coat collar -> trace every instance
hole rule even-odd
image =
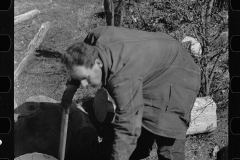
[[[103,87],[107,85],[107,82],[109,78],[111,70],[112,62],[111,54],[107,52],[104,52],[103,49],[99,48],[101,47],[95,46],[94,45],[95,49],[99,50],[98,51],[98,54],[103,64],[102,71],[102,83]]]

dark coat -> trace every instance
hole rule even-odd
[[[136,112],[145,105],[142,122],[143,121],[142,125],[148,130],[156,134],[173,138],[184,138],[187,130],[190,119],[190,113],[200,87],[200,70],[189,53],[182,47],[180,43],[164,33],[153,33],[141,31],[131,30],[125,28],[109,27],[100,27],[91,32],[84,41],[95,46],[99,50],[99,54],[104,65],[104,77],[103,81],[104,85],[117,104],[118,109],[117,113],[122,114],[123,109],[130,108]]]
[[[99,55],[103,63],[103,85],[114,99],[117,106],[116,115],[124,115],[129,117],[143,108],[143,112],[141,125],[152,133],[166,137],[184,139],[189,125],[190,117],[190,113],[194,103],[200,87],[200,70],[189,53],[182,47],[180,43],[164,33],[156,33],[133,30],[118,27],[107,26],[95,28],[85,39],[85,42],[95,47],[99,51]],[[120,122],[120,118],[115,120]]]

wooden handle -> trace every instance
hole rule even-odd
[[[115,12],[114,14],[115,10],[113,9],[115,9],[113,0],[111,0],[111,4],[109,5],[111,5],[112,13],[112,23],[111,21],[112,25],[113,27],[114,25],[114,20]]]
[[[64,108],[63,111],[62,115],[61,128],[60,141],[59,152],[59,160],[64,160],[65,156],[66,143],[67,135],[68,126],[69,112],[69,108],[65,110]]]

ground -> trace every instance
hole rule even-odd
[[[33,54],[22,72],[19,76],[17,82],[14,87],[15,98],[18,105],[22,104],[27,98],[36,95],[44,95],[60,101],[64,90],[67,77],[66,69],[60,64],[60,57],[62,53],[64,53],[67,47],[74,42],[83,40],[89,30],[100,25],[105,25],[105,20],[98,17],[95,14],[102,11],[102,0],[14,0],[14,17],[34,9],[38,9],[42,12],[33,18],[24,22],[14,26],[14,69],[15,71],[19,64],[26,55],[25,55],[28,45],[38,31],[42,23],[49,21],[51,22],[51,26],[40,45]],[[186,145],[186,160],[195,160],[200,159],[205,160],[216,159],[211,155],[214,146],[218,145],[220,148],[227,145],[227,124],[226,122],[227,116],[224,111],[218,116],[220,127],[214,132],[215,133],[188,137]],[[78,102],[76,103],[81,103],[85,100],[94,97],[97,88],[88,87],[87,89],[80,88],[73,98]],[[147,160],[156,160],[156,147],[155,146]]]
[[[34,9],[40,9],[41,14],[14,27],[15,32],[14,61],[14,71],[24,57],[29,43],[38,31],[42,23],[49,21],[51,22],[51,26],[39,47],[33,55],[22,73],[18,78],[18,82],[15,86],[15,95],[17,103],[21,104],[24,100],[30,96],[42,94],[59,101],[63,92],[67,76],[64,68],[60,63],[60,56],[72,42],[80,41],[83,40],[87,33],[87,31],[94,27],[94,21],[98,21],[94,17],[94,13],[99,10],[101,10],[101,2],[95,1],[90,2],[90,1],[65,0],[65,1],[56,0],[51,1],[47,0],[36,1],[32,0],[17,0],[15,3],[15,15],[18,15]],[[81,97],[77,96],[80,100]]]

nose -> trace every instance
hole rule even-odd
[[[81,84],[83,87],[87,87],[88,85],[88,81],[87,80],[83,80],[82,79]]]

